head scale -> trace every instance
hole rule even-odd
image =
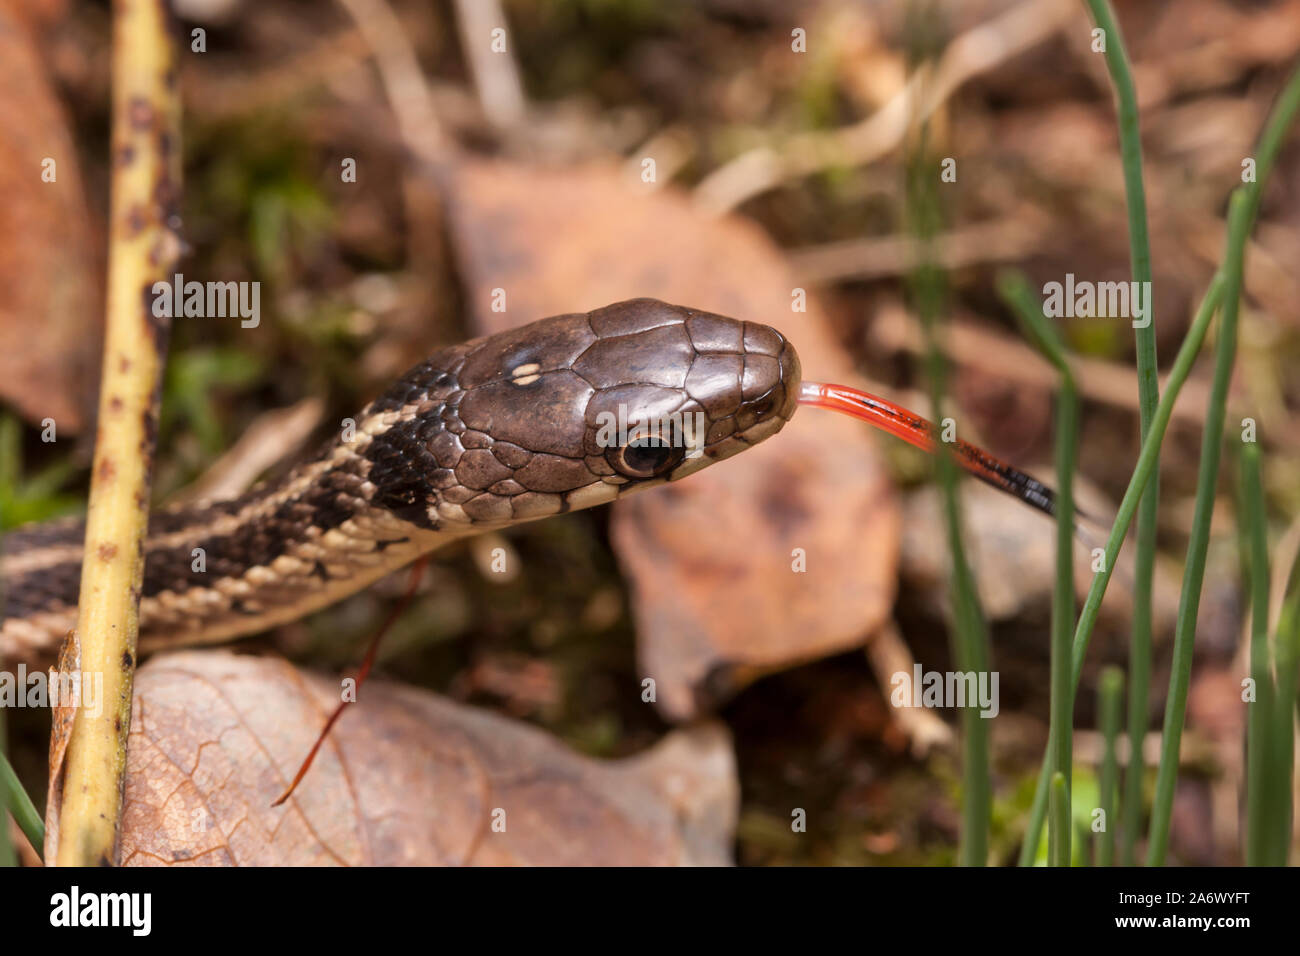
[[[369,410],[415,405],[416,415],[375,438],[371,445],[396,445],[412,467],[386,485],[383,469],[371,469],[370,479],[405,519],[430,527],[503,524],[608,502],[632,490],[680,478],[766,439],[781,428],[796,408],[801,371],[795,350],[782,335],[769,327],[645,299],[634,299],[583,314],[557,316],[458,346],[416,369]]]

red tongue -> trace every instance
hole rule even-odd
[[[855,417],[928,452],[934,453],[939,441],[938,429],[926,419],[883,398],[846,386],[805,381],[800,386],[799,404],[828,409]],[[958,439],[949,443],[957,463],[974,476],[999,489],[1018,498],[1037,510],[1049,515],[1054,515],[1055,494],[1051,489],[979,448]]]
[[[800,386],[799,404],[825,408],[855,417],[930,453],[936,448],[936,428],[931,422],[887,400],[847,386],[804,381]]]

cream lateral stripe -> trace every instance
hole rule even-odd
[[[53,547],[41,548],[0,558],[0,578],[9,580],[30,572],[58,566],[63,564],[80,563],[83,551],[82,546],[72,545],[63,545]]]
[[[267,628],[333,602],[385,574],[407,565],[415,556],[459,536],[453,532],[430,532],[385,513],[371,510],[343,523],[354,528],[358,536],[350,536],[338,529],[323,533],[314,528],[309,539],[296,542],[268,566],[250,566],[238,577],[215,578],[210,587],[191,587],[181,591],[166,590],[140,600],[140,625],[154,633],[162,626],[176,625],[181,632],[201,630],[203,634],[176,639],[178,644],[209,643]],[[29,655],[50,652],[75,621],[75,607],[6,621],[0,630],[6,654],[24,647]],[[270,591],[279,594],[288,590],[300,595],[288,605],[297,610],[287,615],[259,613],[256,619],[232,610],[234,600],[265,602]],[[380,549],[372,535],[409,539]],[[337,580],[323,581],[315,573],[317,562],[322,562]],[[145,648],[172,645],[170,638],[147,640]]]
[[[143,651],[197,644],[216,643],[248,633],[249,618],[230,611],[232,589],[219,585],[239,584],[244,587],[233,589],[255,594],[246,577],[235,581],[229,578],[213,589],[194,589],[185,593],[186,602],[194,605],[176,622],[181,626],[167,630],[167,634],[145,639],[140,647]],[[335,602],[340,597],[336,589],[309,574],[276,580],[275,594],[262,596],[255,630],[262,630],[295,620]],[[385,559],[368,566],[349,565],[347,593],[351,593],[400,568],[426,549],[424,545],[408,544],[385,549]],[[160,620],[170,618],[174,612],[164,607],[162,594],[142,601],[142,615],[151,620],[156,613]]]
[[[65,607],[59,609],[42,612],[26,617],[6,621],[0,631],[0,637],[3,641],[0,645],[0,657],[9,660],[27,660],[51,651],[62,637],[76,626],[76,607]]]
[[[268,497],[253,502],[236,513],[212,515],[201,510],[213,502],[194,502],[183,509],[196,512],[196,524],[166,534],[150,535],[146,542],[146,551],[177,548],[204,538],[228,536],[242,526],[272,512],[304,492],[324,473],[346,460],[362,453],[374,438],[389,430],[398,419],[416,410],[416,406],[409,405],[400,410],[364,417],[357,427],[357,440],[335,447],[327,458],[305,464],[296,470],[284,486]],[[74,545],[41,548],[0,558],[0,573],[7,579],[67,563],[81,562],[82,547]]]

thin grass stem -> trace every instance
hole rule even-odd
[[[1049,840],[1049,865],[1055,867],[1067,867],[1071,865],[1069,832],[1071,825],[1069,793],[1065,775],[1058,771],[1052,774],[1050,793],[1050,813],[1049,834],[1053,835]]]
[[[1165,394],[1161,396],[1151,434],[1143,445],[1134,471],[1119,507],[1100,561],[1101,568],[1094,577],[1077,622],[1072,648],[1072,686],[1077,690],[1092,632],[1120,550],[1152,471],[1177,398],[1203,343],[1209,323],[1219,304],[1223,291],[1223,275],[1217,272],[1208,287],[1169,374]],[[1053,741],[1042,765],[1020,858],[1021,865],[1031,865],[1035,857],[1047,808]]]
[[[1040,301],[1036,299],[1023,275],[1007,273],[1000,277],[999,290],[1002,297],[1013,309],[1029,336],[1060,373],[1061,384],[1056,407],[1055,461],[1057,478],[1055,583],[1052,602],[1050,675],[1051,691],[1050,736],[1053,743],[1052,769],[1064,775],[1067,818],[1071,800],[1072,738],[1074,691],[1071,683],[1070,654],[1075,615],[1073,556],[1074,538],[1073,480],[1076,464],[1079,417],[1079,400],[1076,384],[1057,331],[1046,321]],[[1071,860],[1071,833],[1068,827],[1058,833],[1049,832],[1049,846],[1058,847],[1060,854],[1049,852],[1049,858]]]
[[[1115,853],[1119,775],[1119,767],[1117,746],[1122,720],[1124,673],[1119,667],[1108,667],[1101,674],[1098,692],[1099,723],[1103,744],[1103,752],[1099,775],[1099,805],[1103,815],[1103,829],[1096,833],[1094,861],[1096,866],[1107,867],[1113,865]]]
[[[987,673],[990,667],[987,630],[963,544],[958,489],[959,472],[951,454],[938,454],[937,470],[951,570],[952,619],[951,643],[953,660],[961,671],[978,675]],[[980,708],[968,700],[961,710],[962,738],[962,821],[957,860],[964,866],[983,866],[987,864],[992,805],[989,721],[980,716]],[[925,329],[927,345],[926,362],[934,418],[942,422],[947,371],[942,339],[942,307],[945,291],[943,273],[927,255],[909,277],[913,303]],[[916,150],[909,158],[907,173],[907,211],[910,228],[925,250],[941,226],[942,217],[935,184],[940,181],[938,162],[927,150],[925,126],[920,127]]]
[[[1271,796],[1267,823],[1272,823],[1270,854],[1266,860],[1269,865],[1286,866],[1289,861],[1294,815],[1294,794],[1292,786],[1295,757],[1295,727],[1297,700],[1297,687],[1300,682],[1300,559],[1296,559],[1291,570],[1285,599],[1275,635],[1274,654],[1276,665],[1276,706],[1272,715],[1273,725],[1270,732],[1269,765],[1264,774]]]
[[[1147,441],[1159,399],[1155,327],[1152,300],[1152,272],[1147,220],[1137,97],[1133,76],[1122,33],[1108,0],[1085,0],[1097,27],[1103,31],[1104,57],[1115,92],[1121,159],[1125,184],[1132,280],[1146,291],[1147,310],[1140,325],[1135,322],[1135,346],[1138,380],[1140,439]],[[1159,465],[1157,461],[1139,510],[1135,550],[1134,599],[1131,636],[1128,722],[1130,739],[1143,739],[1147,722],[1151,649],[1152,598],[1159,491]],[[1126,865],[1133,862],[1136,834],[1140,826],[1143,767],[1141,747],[1132,748],[1127,769],[1124,808],[1125,821],[1122,854]]]
[[[4,818],[3,808],[7,808],[32,846],[39,855],[44,845],[45,833],[43,821],[8,760],[2,748],[0,748],[0,823],[5,830],[5,838],[8,839],[7,822]],[[0,725],[0,734],[4,728]]]
[[[1270,854],[1268,842],[1271,828],[1268,811],[1270,802],[1266,774],[1275,695],[1271,655],[1268,638],[1268,620],[1269,574],[1259,446],[1254,442],[1243,443],[1240,459],[1241,475],[1238,513],[1243,589],[1250,597],[1251,618],[1250,639],[1251,677],[1256,698],[1248,704],[1245,839],[1245,859],[1248,866],[1264,865]]]
[[[1230,200],[1228,242],[1223,267],[1225,278],[1223,314],[1216,354],[1216,365],[1204,427],[1197,493],[1175,633],[1173,659],[1162,737],[1162,747],[1148,841],[1147,865],[1162,865],[1166,856],[1177,777],[1179,748],[1189,686],[1194,642],[1223,439],[1228,390],[1236,358],[1237,324],[1246,244],[1260,204],[1262,189],[1300,104],[1300,69],[1292,74],[1267,123],[1257,151],[1254,181],[1237,189]]]

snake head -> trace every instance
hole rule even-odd
[[[797,407],[800,365],[792,344],[771,327],[646,299],[634,299],[587,313],[553,317],[456,347],[454,361],[427,363],[406,378],[438,375],[419,407],[405,455],[425,459],[424,500],[409,486],[400,497],[410,521],[423,508],[432,527],[512,523],[603,503],[636,489],[678,479],[746,449],[779,431]],[[409,382],[400,388],[406,408],[420,385]]]

